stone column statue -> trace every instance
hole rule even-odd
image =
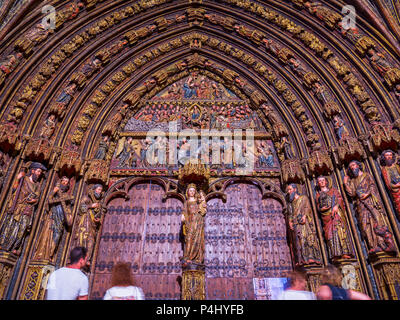
[[[72,226],[72,217],[71,206],[73,203],[73,198],[70,193],[70,179],[64,175],[54,188],[48,199],[48,206],[47,213],[44,218],[45,222],[39,236],[34,255],[32,260],[39,261],[44,261],[54,263],[54,261],[60,241],[64,232],[64,228]]]
[[[293,237],[296,261],[296,265],[321,264],[321,254],[317,239],[315,226],[313,220],[313,215],[310,202],[307,196],[299,194],[296,184],[289,184],[287,187],[287,192],[289,196],[289,200],[290,204],[289,209],[289,215],[288,220],[290,229],[293,233]]]
[[[348,259],[355,256],[346,224],[345,215],[345,205],[342,197],[339,191],[331,186],[331,182],[324,176],[317,177],[317,190],[316,197],[317,209],[320,213],[323,225],[325,239],[328,249],[328,254],[330,259]]]
[[[97,234],[99,227],[102,215],[107,210],[102,206],[102,202],[104,195],[103,186],[99,184],[95,184],[89,191],[88,196],[83,197],[79,210],[77,220],[78,220],[73,239],[76,246],[81,246],[86,247],[88,251],[87,255],[88,257],[88,261],[92,261]]]
[[[354,199],[359,227],[368,247],[369,253],[383,252],[396,252],[392,233],[389,231],[388,224],[380,199],[376,196],[378,193],[377,188],[371,174],[362,171],[362,164],[355,160],[349,163],[348,174],[344,178],[344,186],[347,193],[350,197]]]
[[[398,218],[400,219],[400,167],[397,163],[397,154],[390,150],[385,150],[381,155],[380,161],[381,163],[381,171],[386,185],[392,197]]]
[[[26,236],[30,233],[36,208],[40,198],[40,179],[43,172],[47,170],[41,163],[34,162],[30,165],[28,174],[26,176],[25,172],[20,172],[12,188],[12,195],[8,204],[6,219],[4,220],[0,229],[0,249],[16,254],[20,254]]]

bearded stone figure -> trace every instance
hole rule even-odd
[[[397,163],[397,154],[390,150],[385,150],[381,155],[380,161],[381,163],[381,171],[386,185],[392,197],[395,207],[398,218],[400,221],[400,167]]]
[[[19,255],[26,237],[30,233],[37,203],[39,202],[40,194],[40,179],[43,172],[47,170],[41,163],[34,162],[30,164],[28,175],[24,172],[20,172],[12,188],[12,195],[8,204],[7,213],[6,217],[0,229],[0,249]]]
[[[290,230],[293,232],[293,243],[295,251],[296,261],[296,266],[311,264],[321,264],[321,254],[317,240],[315,226],[313,220],[313,214],[309,199],[306,195],[299,195],[297,184],[291,184],[287,186],[287,192],[289,196],[289,203],[290,201],[288,221]]]
[[[73,198],[70,194],[70,179],[64,175],[55,187],[49,197],[47,213],[44,218],[45,222],[40,234],[34,255],[32,260],[39,261],[45,261],[50,263],[54,263],[54,261],[60,241],[64,232],[65,227],[70,227],[72,224],[72,217],[71,206],[73,203]]]
[[[371,174],[362,171],[362,164],[355,160],[349,163],[348,174],[344,178],[344,186],[348,195],[355,200],[356,213],[359,227],[368,247],[369,253],[386,252],[393,253],[397,251],[394,244],[393,236],[388,227],[388,223],[381,202],[376,196],[378,193],[377,188]]]
[[[93,254],[94,248],[102,214],[104,213],[106,209],[102,207],[103,193],[103,186],[99,184],[95,184],[89,192],[89,196],[83,197],[78,214],[78,224],[73,238],[76,246],[82,246],[87,248],[88,261],[91,261]]]
[[[183,264],[186,265],[191,264],[200,265],[204,265],[204,258],[205,242],[204,233],[205,217],[207,210],[207,205],[205,199],[205,195],[203,191],[197,192],[196,185],[192,184],[189,184],[186,191],[186,201],[184,204],[183,212],[182,216],[184,240],[184,247]]]
[[[316,196],[317,210],[319,211],[322,220],[325,239],[328,249],[328,255],[331,260],[340,259],[348,259],[355,256],[346,224],[345,215],[345,205],[342,197],[339,191],[331,186],[331,181],[329,181],[327,177],[321,176],[317,178],[317,191]]]

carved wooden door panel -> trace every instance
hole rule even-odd
[[[100,240],[91,292],[91,299],[101,299],[110,285],[112,266],[119,261],[131,262],[133,272],[137,285],[142,288],[147,299],[180,299],[181,290],[178,282],[181,272],[179,259],[182,255],[182,246],[179,241],[180,223],[182,204],[179,200],[169,199],[163,204],[162,199],[164,192],[162,187],[150,182],[135,185],[131,188],[128,201],[121,199],[112,199],[109,205]]]
[[[235,184],[226,188],[227,202],[215,199],[209,201],[205,228],[206,244],[205,248],[206,278],[206,299],[254,299],[253,278],[265,278],[284,277],[284,273],[292,269],[290,254],[286,239],[286,228],[281,204],[273,199],[261,200],[261,193],[256,186],[248,184]],[[133,185],[129,193],[130,200],[116,199],[110,201],[100,240],[91,292],[91,299],[101,299],[109,287],[112,266],[118,261],[131,262],[137,285],[143,288],[147,299],[180,299],[181,288],[178,282],[181,272],[179,259],[183,254],[179,237],[181,222],[182,203],[175,199],[169,199],[163,204],[162,199],[164,191],[161,186],[150,183]]]
[[[286,227],[281,204],[276,200],[271,198],[262,200],[260,191],[256,186],[249,184],[233,184],[226,189],[227,199],[226,204],[218,199],[209,200],[205,231],[206,239],[206,250],[205,254],[206,272],[206,299],[254,299],[253,278],[274,278],[285,277],[285,272],[292,270],[292,265],[290,253],[286,238]]]

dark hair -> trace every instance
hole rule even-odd
[[[114,266],[112,270],[111,281],[111,287],[118,286],[133,286],[134,282],[131,271],[131,263],[119,262],[114,265]]]
[[[290,285],[292,285],[293,286],[295,281],[300,281],[302,280],[307,281],[307,276],[306,271],[305,271],[301,269],[300,269],[292,271],[289,275],[290,281]]]
[[[326,284],[332,284],[330,285],[341,287],[342,275],[340,270],[334,266],[332,265],[327,265],[323,270],[321,274],[321,283]]]
[[[78,262],[81,259],[86,257],[87,253],[87,249],[84,247],[76,247],[72,249],[70,253],[70,264],[74,264]]]

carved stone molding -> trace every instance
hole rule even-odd
[[[301,161],[300,160],[292,159],[288,159],[290,160],[286,160],[282,161],[281,166],[282,177],[283,181],[285,184],[292,183],[301,183],[305,181],[305,174],[303,170]]]

